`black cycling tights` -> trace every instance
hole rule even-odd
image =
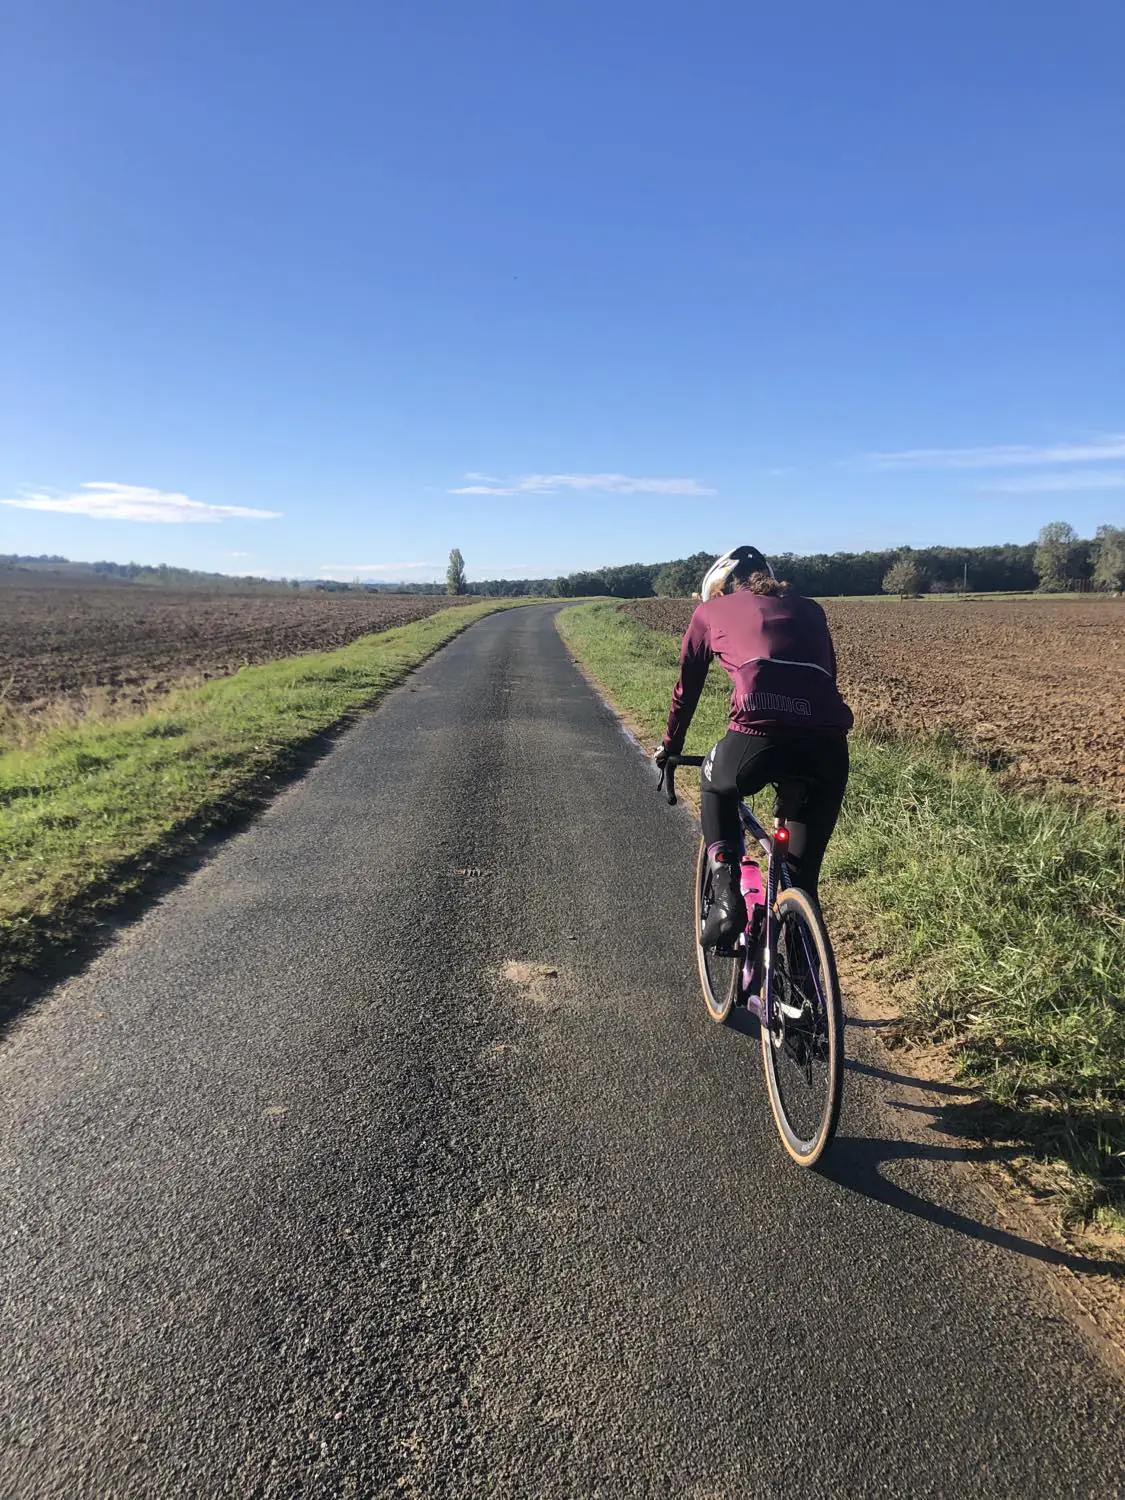
[[[732,730],[715,746],[706,759],[701,774],[701,820],[705,844],[725,843],[732,851],[738,848],[741,835],[737,809],[740,797],[751,795],[771,783],[779,784],[778,804],[788,819],[805,823],[807,832],[803,856],[791,860],[795,882],[816,898],[822,861],[838,816],[848,778],[849,761],[846,735],[835,731],[776,731],[758,736]],[[797,787],[787,784],[795,779],[803,785]]]

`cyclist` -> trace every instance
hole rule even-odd
[[[769,783],[778,783],[778,805],[790,827],[789,855],[796,883],[816,899],[821,863],[842,803],[849,770],[847,735],[854,719],[837,686],[835,652],[822,607],[777,579],[767,559],[755,548],[740,545],[716,560],[703,579],[700,599],[682,643],[680,677],[674,689],[666,731],[654,760],[662,768],[669,755],[680,753],[712,660],[717,657],[733,683],[729,731],[708,753],[701,772],[701,823],[711,869],[713,900],[701,937],[704,946],[729,948],[747,920],[739,876],[742,842],[738,801]]]

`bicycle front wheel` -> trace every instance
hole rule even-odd
[[[816,903],[802,890],[790,887],[777,898],[776,949],[773,956],[772,993],[773,1024],[761,1027],[761,1042],[768,1095],[774,1119],[784,1147],[793,1160],[806,1167],[816,1164],[834,1136],[841,1103],[843,1071],[843,1016],[834,957],[823,918]]]
[[[732,954],[724,954],[714,949],[704,949],[701,940],[702,927],[712,904],[711,875],[705,842],[701,839],[693,895],[693,932],[699,975],[705,1003],[709,1016],[719,1024],[727,1020],[737,993],[742,957],[741,950]]]

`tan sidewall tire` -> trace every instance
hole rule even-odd
[[[698,971],[706,1009],[710,1018],[718,1024],[725,1023],[729,1017],[737,989],[739,966],[735,963],[725,997],[714,997],[707,972],[703,949],[699,941],[700,929],[699,911],[702,886],[706,865],[706,846],[701,837],[692,892],[692,938],[696,955]]]
[[[793,1148],[785,1133],[785,1121],[774,1082],[772,1041],[764,1020],[760,1028],[763,1066],[770,1106],[781,1143],[793,1161],[804,1167],[812,1167],[818,1162],[833,1138],[839,1116],[843,1062],[843,1015],[834,956],[823,918],[817,906],[803,890],[793,886],[779,895],[774,909],[780,914],[785,907],[796,907],[805,920],[816,947],[823,974],[827,977],[830,992],[827,996],[836,1044],[831,1051],[828,1085],[830,1105],[816,1148],[808,1154],[801,1154]]]

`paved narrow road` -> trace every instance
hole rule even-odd
[[[233,1496],[1106,1496],[1125,1490],[1122,1392],[1012,1250],[972,1235],[972,1212],[934,1165],[900,1149],[886,1082],[852,1071],[832,1176],[801,1174],[773,1140],[754,1040],[704,1019],[684,917],[693,848],[692,824],[654,796],[651,774],[567,659],[546,608],[492,616],[458,639],[77,977],[16,1023],[0,1058],[0,1493],[6,1497]]]

